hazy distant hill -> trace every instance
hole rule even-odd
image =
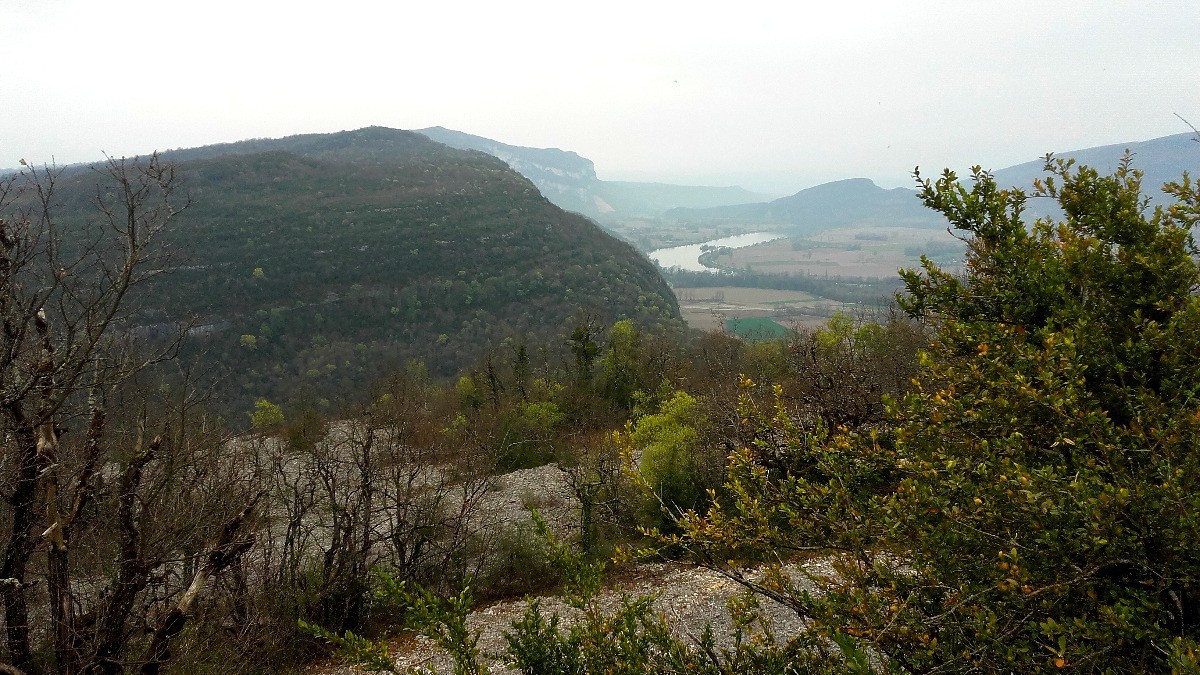
[[[719,187],[689,186],[661,183],[621,181],[597,181],[593,188],[594,194],[614,209],[616,215],[655,217],[670,209],[678,207],[705,208],[744,203],[748,200],[762,199],[764,195],[751,192],[739,187]]]
[[[167,152],[194,203],[173,227],[173,242],[186,251],[188,261],[141,294],[138,321],[145,331],[195,319],[192,344],[211,368],[225,368],[235,386],[232,398],[244,405],[257,396],[279,396],[307,383],[319,392],[357,392],[386,369],[418,357],[435,373],[449,374],[494,349],[500,358],[512,358],[504,338],[528,338],[531,344],[561,344],[576,319],[588,313],[603,324],[630,317],[644,324],[674,322],[679,314],[673,295],[652,264],[581,216],[561,210],[543,198],[531,182],[491,155],[448,148],[416,133],[376,127],[356,131],[244,142]],[[97,181],[92,172],[74,172],[58,184],[63,203],[81,213]]]
[[[941,221],[931,212],[923,207],[912,190],[902,188],[884,189],[865,178],[853,178],[819,185],[770,202],[745,204],[705,209],[673,209],[664,214],[664,219],[697,224],[780,224],[788,226],[785,230],[797,233],[809,232],[830,228],[856,226],[938,226]]]
[[[1167,197],[1159,190],[1164,183],[1179,180],[1186,169],[1192,177],[1200,176],[1200,146],[1194,133],[1184,133],[1138,142],[1131,142],[1056,153],[1055,158],[1073,159],[1079,164],[1091,166],[1105,173],[1114,171],[1127,149],[1133,154],[1133,167],[1144,172],[1143,191],[1153,199],[1161,203]],[[1029,191],[1035,178],[1045,177],[1044,161],[1040,159],[994,171],[997,180],[1003,185],[1019,187]],[[1030,200],[1031,213],[1040,215],[1043,210],[1037,200]]]
[[[659,183],[604,181],[597,178],[593,162],[575,153],[554,148],[548,149],[508,145],[494,140],[440,127],[433,127],[417,131],[432,139],[455,148],[477,150],[497,157],[531,180],[547,198],[562,208],[584,214],[602,221],[624,217],[654,217],[673,207],[688,207],[699,208],[742,203],[762,199],[761,195],[736,187],[685,186]]]
[[[944,220],[921,205],[913,189],[882,189],[866,178],[855,178],[819,185],[770,202],[750,203],[712,208],[677,208],[663,214],[665,220],[698,224],[785,224],[794,232],[863,225],[880,225],[945,227]],[[1119,144],[1058,153],[1056,157],[1071,158],[1105,172],[1114,170],[1127,148],[1133,153],[1133,166],[1145,173],[1143,185],[1146,193],[1152,197],[1161,197],[1160,186],[1166,182],[1178,180],[1186,169],[1193,176],[1200,176],[1200,144],[1195,142],[1196,134],[1184,133],[1145,141]],[[1020,187],[1029,190],[1035,178],[1044,176],[1042,159],[994,171],[996,178],[1003,185]],[[1030,215],[1041,215],[1043,204],[1031,199],[1029,206]],[[960,177],[966,177],[967,171],[964,167],[958,171]]]

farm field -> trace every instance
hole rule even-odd
[[[701,288],[678,288],[674,290],[679,303],[682,316],[690,327],[702,330],[725,330],[730,320],[769,318],[785,327],[822,325],[833,312],[849,309],[845,304],[815,297],[807,293],[799,291],[763,289],[736,287],[705,287]]]
[[[754,246],[733,249],[716,257],[714,262],[724,269],[752,269],[758,272],[784,274],[803,274],[834,277],[870,277],[883,278],[895,276],[899,269],[918,267],[920,255],[924,253],[947,268],[954,269],[961,256],[962,245],[944,231],[917,228],[883,227],[867,227],[829,230],[805,236],[782,239]]]
[[[832,278],[859,277],[883,279],[896,277],[899,269],[919,267],[921,254],[927,255],[948,271],[957,271],[963,248],[961,243],[944,231],[916,228],[888,227],[861,227],[829,230],[801,237],[794,237],[721,252],[712,262],[721,268],[775,274],[806,275]],[[836,311],[855,312],[855,306],[818,297],[802,291],[736,287],[682,288],[674,289],[683,317],[690,326],[703,330],[727,330],[731,320],[767,318],[785,326],[811,326],[821,324]]]

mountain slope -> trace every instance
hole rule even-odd
[[[564,209],[591,215],[597,209],[589,194],[591,186],[597,181],[593,163],[573,152],[563,151],[556,148],[548,149],[513,146],[489,139],[439,127],[433,127],[416,132],[454,148],[479,151],[496,157],[533,182],[549,200]]]
[[[544,199],[529,181],[490,155],[448,148],[416,133],[369,127],[357,131],[242,142],[166,153],[194,202],[172,229],[172,243],[186,251],[187,262],[142,290],[138,322],[149,330],[191,320],[198,323],[189,345],[210,368],[223,367],[234,384],[234,399],[242,406],[255,397],[280,397],[303,384],[326,397],[359,392],[383,370],[419,358],[436,374],[450,374],[495,350],[500,358],[511,358],[505,338],[559,344],[577,319],[588,313],[603,324],[630,317],[645,325],[677,322],[678,310],[672,294],[651,263],[583,217],[565,212]],[[94,194],[94,177],[85,172],[67,178],[60,186],[64,204],[83,204],[80,195]]]
[[[602,221],[625,217],[654,217],[673,207],[703,207],[743,203],[759,199],[761,195],[736,187],[685,186],[668,184],[601,180],[597,178],[593,162],[570,151],[509,145],[490,139],[440,127],[432,127],[417,131],[436,141],[455,148],[481,151],[499,158],[533,182],[549,200],[562,208],[584,214]]]

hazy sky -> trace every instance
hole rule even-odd
[[[1062,150],[1138,140],[1188,131],[1176,113],[1200,125],[1200,18],[1194,2],[966,2],[822,2],[724,2],[494,2],[434,1],[342,2],[0,0],[0,168],[20,160],[66,163],[235,140],[381,125],[405,129],[441,125],[515,144],[569,149],[594,160],[601,178],[732,184],[782,193],[838,177],[868,176],[885,185],[907,185],[912,166],[961,168],[976,163],[998,168]]]

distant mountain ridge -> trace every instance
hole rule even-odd
[[[913,190],[902,188],[884,189],[865,178],[853,178],[819,185],[773,201],[697,209],[682,208],[672,209],[662,215],[665,220],[696,224],[781,225],[783,231],[799,234],[833,228],[857,226],[876,226],[945,227],[945,220],[924,207]],[[1160,189],[1164,183],[1179,180],[1185,170],[1194,176],[1200,176],[1200,148],[1194,133],[1185,133],[1139,142],[1123,143],[1058,153],[1054,157],[1073,160],[1105,172],[1113,172],[1127,149],[1133,155],[1133,168],[1144,171],[1143,190],[1155,203],[1165,201]],[[1000,185],[1017,187],[1031,192],[1034,179],[1044,177],[1044,160],[1036,160],[993,171]],[[1030,216],[1050,215],[1049,210],[1053,205],[1044,201],[1030,200],[1028,207]]]
[[[867,178],[851,178],[819,185],[773,201],[704,209],[673,209],[664,214],[664,220],[701,224],[764,224],[783,225],[782,231],[799,234],[831,228],[858,226],[898,226],[931,227],[939,225],[940,220],[919,202],[914,191],[903,188],[883,189]]]
[[[669,184],[623,181],[605,181],[597,178],[594,163],[574,152],[551,148],[535,148],[511,145],[483,137],[439,127],[416,130],[433,140],[455,148],[480,151],[495,156],[531,180],[548,199],[562,208],[580,213],[602,221],[623,217],[655,217],[672,207],[688,207],[701,208],[743,203],[761,199],[762,195],[737,187],[686,186]]]
[[[1090,166],[1103,173],[1110,173],[1115,170],[1127,150],[1132,155],[1132,167],[1143,172],[1143,192],[1156,203],[1167,203],[1167,198],[1161,191],[1161,185],[1180,180],[1185,170],[1194,178],[1200,176],[1200,143],[1196,143],[1197,134],[1188,132],[1138,142],[1120,143],[1053,154],[1056,159],[1074,159],[1077,164]],[[1044,160],[1040,159],[996,170],[993,174],[1001,185],[1018,187],[1030,192],[1034,179],[1045,177]],[[1033,202],[1030,207],[1039,215],[1044,211],[1040,204]]]

